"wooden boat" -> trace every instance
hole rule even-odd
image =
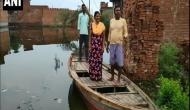
[[[157,108],[151,100],[141,89],[125,76],[121,74],[121,79],[120,83],[115,83],[115,81],[108,81],[107,79],[110,77],[109,66],[103,65],[102,76],[102,81],[94,81],[90,80],[88,70],[88,63],[83,59],[79,62],[77,57],[71,55],[71,57],[69,61],[69,73],[77,87],[81,93],[86,104],[89,110],[158,110]],[[115,69],[115,73],[117,74],[117,72]]]
[[[81,101],[82,99],[81,95],[82,96],[81,94],[80,96],[80,91],[79,90],[76,86],[74,82],[72,82],[69,89],[68,99],[69,103],[69,110],[76,110],[77,107],[77,110],[86,110],[87,109],[85,103]]]

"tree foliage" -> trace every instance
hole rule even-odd
[[[101,20],[104,24],[106,29],[105,32],[106,39],[107,41],[109,31],[109,27],[110,23],[109,15],[107,14],[102,14],[101,19]]]
[[[159,66],[160,74],[165,77],[167,78],[171,78],[178,79],[181,75],[183,71],[182,65],[180,65],[178,59],[179,61],[179,54],[181,50],[173,43],[171,42],[167,42],[169,43],[163,43],[161,46],[161,48],[159,56]]]
[[[189,103],[189,96],[188,98],[189,90],[189,86],[185,79],[184,78],[183,73],[184,75],[184,71],[183,67],[179,62],[179,55],[181,51],[181,49],[177,47],[175,43],[169,42],[167,43],[163,43],[161,46],[161,48],[159,56],[159,68],[161,77],[160,78],[160,89],[158,93],[157,101],[156,101],[159,106],[164,110],[188,110]]]
[[[177,81],[170,79],[162,77],[160,79],[161,84],[160,85],[160,89],[158,94],[157,101],[156,101],[158,105],[159,105],[161,109],[166,110],[188,110],[188,101],[189,103],[188,95],[182,92],[182,89],[181,89],[179,81]]]
[[[79,12],[78,10],[74,11],[66,10],[64,10],[60,12],[58,16],[58,20],[61,21],[63,27],[73,27],[77,25],[77,21]]]
[[[21,42],[18,36],[14,35],[15,33],[14,34],[10,34],[10,46],[12,50],[13,48],[14,52],[14,53],[18,53],[19,51],[20,46],[21,48]]]

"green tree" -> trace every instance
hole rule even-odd
[[[18,53],[19,51],[20,46],[21,48],[21,42],[19,37],[14,35],[15,34],[10,34],[10,46],[12,50],[13,48],[14,52],[14,53]]]
[[[76,28],[77,24],[78,16],[80,12],[81,11],[78,10],[74,11],[74,13],[72,15],[70,20],[71,26]]]
[[[60,12],[58,16],[58,19],[62,22],[62,26],[65,27],[70,25],[70,21],[69,23],[72,13],[71,15],[71,11],[67,10],[64,10],[60,11]]]
[[[167,42],[169,43],[163,43],[161,46],[161,48],[159,56],[159,66],[160,74],[165,77],[167,78],[171,78],[178,79],[182,76],[183,70],[182,65],[180,65],[178,61],[179,59],[179,54],[181,50],[176,46],[177,45],[171,42]]]
[[[161,77],[160,79],[161,85],[160,83],[160,88],[157,99],[156,101],[158,105],[159,105],[161,109],[166,110],[188,110],[188,105],[189,100],[187,94],[183,93],[181,88],[180,85],[179,81],[172,80],[167,78]]]
[[[107,42],[108,37],[109,29],[110,22],[109,15],[110,14],[104,13],[106,14],[102,14],[101,19],[101,20],[104,24],[106,29],[105,32],[105,37],[107,38],[105,38]]]

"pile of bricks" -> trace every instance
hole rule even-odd
[[[125,67],[128,71],[128,74],[131,79],[136,80],[150,80],[155,78],[158,72],[158,56],[160,48],[160,44],[163,36],[163,24],[159,19],[159,0],[128,0],[123,3],[124,9],[123,7],[124,16],[126,19],[128,24],[129,38],[125,44],[130,48],[126,48],[126,53],[125,55],[126,59],[125,63]]]

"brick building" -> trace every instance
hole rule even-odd
[[[161,0],[160,3],[160,18],[163,22],[164,24],[164,28],[163,35],[164,41],[172,41],[177,43],[178,45],[178,46],[182,47],[183,51],[183,55],[181,57],[181,63],[184,64],[186,70],[189,71],[189,0]]]
[[[51,26],[58,25],[62,24],[63,21],[61,21],[58,19],[57,19],[59,15],[62,11],[68,11],[68,9],[59,8],[61,9],[55,8],[49,8],[48,6],[44,5],[30,5],[30,0],[24,0],[23,11],[19,11],[12,13],[9,17],[9,23],[11,24],[15,24],[19,25],[19,24],[38,26],[36,25],[45,26]],[[71,13],[75,11],[72,10],[69,10]]]
[[[160,47],[160,44],[163,37],[163,23],[160,21],[159,16],[159,0],[158,1],[154,0],[150,1],[146,0],[137,0],[139,1],[133,0],[110,0],[113,2],[113,6],[118,6],[122,7],[122,16],[127,19],[128,26],[128,30],[130,35],[128,40],[125,41],[125,47],[129,46],[129,48],[125,48],[126,51],[125,56],[125,69],[127,70],[127,74],[131,79],[136,80],[149,80],[153,79],[157,76],[158,70],[158,55]],[[128,50],[129,54],[126,54]]]
[[[128,23],[128,28],[130,35],[129,41],[130,49],[130,54],[126,56],[125,66],[130,74],[131,78],[136,80],[141,79],[145,80],[150,79],[154,79],[158,72],[158,55],[160,47],[161,42],[169,41],[173,41],[175,42],[184,48],[185,62],[189,66],[189,0],[173,0],[173,2],[166,0],[137,0],[139,1],[133,0],[110,0],[113,4],[113,6],[121,6],[122,8],[123,17],[125,17]]]

